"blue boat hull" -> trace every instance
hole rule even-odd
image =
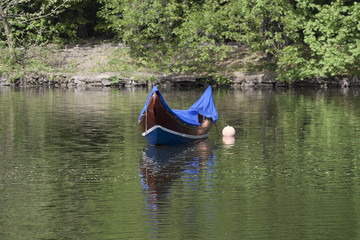
[[[157,125],[142,134],[145,137],[149,144],[154,145],[172,145],[185,144],[198,140],[204,139],[208,137],[208,134],[198,135],[191,135],[179,133],[163,127],[158,125]]]

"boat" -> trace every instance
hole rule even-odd
[[[217,111],[213,99],[211,86],[208,87],[202,95],[191,107],[186,110],[181,110],[171,109],[165,101],[158,88],[154,86],[151,91],[138,119],[140,125],[142,130],[142,136],[145,137],[149,144],[156,145],[172,145],[183,144],[207,138],[211,128],[216,122],[218,118]]]

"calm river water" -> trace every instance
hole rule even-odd
[[[214,99],[219,115],[218,127],[213,129],[208,139],[197,144],[174,147],[148,147],[137,123],[138,116],[147,98],[149,90],[96,89],[92,90],[32,89],[18,90],[0,87],[0,239],[243,239],[360,239],[360,101],[359,90],[223,90],[213,89]],[[162,90],[163,96],[171,107],[180,109],[190,107],[205,89],[179,90]],[[220,132],[228,123],[237,129],[235,142],[225,145]]]

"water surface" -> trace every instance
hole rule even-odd
[[[141,134],[137,119],[150,91],[145,89],[129,90],[107,89],[80,90],[48,89],[24,89],[0,88],[0,239],[146,239],[150,238],[171,239],[358,239],[360,232],[359,220],[360,212],[359,170],[360,160],[359,140],[360,126],[360,99],[358,90],[234,90],[213,89],[214,99],[219,115],[219,121],[207,140],[185,146],[169,147],[149,147]],[[170,106],[180,109],[190,107],[204,89],[181,90],[173,89],[163,89],[162,94]],[[237,130],[235,141],[227,144],[222,140],[221,131],[228,123]]]

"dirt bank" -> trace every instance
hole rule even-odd
[[[221,62],[216,63],[219,70],[219,75],[223,76],[226,81],[220,82],[215,79],[214,74],[206,71],[188,74],[177,74],[156,70],[146,66],[140,65],[129,56],[129,49],[122,44],[116,43],[103,43],[95,44],[90,43],[79,45],[67,45],[62,48],[56,45],[51,45],[44,47],[35,47],[27,50],[24,56],[24,67],[21,76],[12,73],[18,70],[10,71],[6,73],[0,71],[0,86],[37,86],[70,88],[79,87],[83,88],[94,87],[145,87],[154,85],[173,86],[201,86],[209,84],[225,86],[230,88],[285,87],[291,86],[298,87],[360,87],[360,80],[355,77],[334,77],[330,79],[314,79],[307,81],[295,81],[290,84],[276,81],[276,73],[271,70],[271,63],[264,62],[259,54],[252,53],[245,47],[233,46],[233,51],[229,53],[229,57]]]

